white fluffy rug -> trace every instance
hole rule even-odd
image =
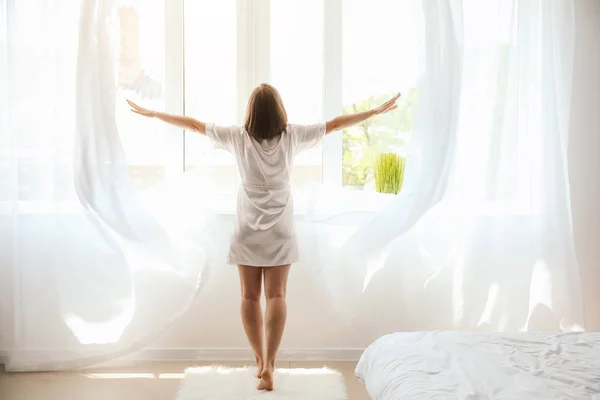
[[[215,366],[191,368],[186,371],[184,380],[178,394],[177,400],[308,400],[346,400],[347,398],[342,376],[339,372],[325,368],[319,369],[276,369],[274,376],[275,391],[269,392],[256,390],[259,381],[255,376],[257,368],[231,368]]]

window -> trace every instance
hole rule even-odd
[[[186,114],[196,117],[205,121],[228,125],[239,123],[241,116],[238,112],[238,90],[241,86],[238,81],[238,37],[236,0],[185,0],[184,5],[184,54],[184,70],[183,89],[185,101],[183,106]],[[185,132],[185,169],[189,171],[197,167],[208,168],[212,186],[208,189],[215,195],[215,203],[226,209],[233,208],[233,196],[238,178],[234,160],[229,153],[213,148],[207,139],[193,132]]]
[[[535,53],[525,46],[518,46],[522,34],[527,34],[526,29],[519,30],[513,22],[513,14],[517,11],[513,3],[497,0],[485,4],[476,0],[466,0],[464,4],[464,51],[463,74],[469,78],[462,88],[461,115],[469,115],[459,121],[459,135],[452,187],[457,198],[473,201],[469,208],[480,207],[480,212],[488,214],[531,214],[533,197],[537,191],[533,171],[539,163],[540,132],[534,121],[540,118],[529,113],[520,113],[521,109],[532,110],[535,114],[534,99],[529,91],[531,82],[526,83],[527,91],[519,88],[527,78],[520,76],[519,70],[525,70],[517,64],[535,62]],[[492,132],[483,136],[481,132]]]
[[[76,197],[73,190],[72,157],[74,122],[72,111],[75,107],[75,84],[74,80],[77,57],[77,34],[78,10],[65,2],[50,7],[51,13],[45,8],[27,6],[21,2],[4,2],[0,8],[0,107],[0,198],[0,213],[38,209],[42,206],[52,204],[53,212]],[[54,20],[64,21],[58,30],[54,24]]]
[[[377,154],[385,152],[402,153],[412,131],[412,111],[416,102],[416,46],[411,15],[412,3],[378,0],[376,5],[364,0],[308,0],[247,2],[232,0],[217,1],[203,0],[153,0],[143,7],[124,1],[118,16],[129,37],[123,39],[120,67],[127,72],[127,82],[119,82],[124,95],[137,95],[143,103],[222,124],[242,123],[249,93],[259,82],[270,82],[281,91],[291,123],[314,123],[344,112],[351,112],[373,106],[400,90],[405,93],[400,110],[353,129],[327,137],[322,146],[304,153],[296,159],[293,177],[294,186],[300,186],[316,182],[373,190],[373,163]],[[213,178],[212,193],[223,198],[234,194],[238,177],[232,156],[213,148],[207,140],[192,133],[173,135],[173,130],[152,122],[142,122],[135,116],[119,115],[120,129],[129,131],[125,146],[131,154],[131,171],[140,186],[150,185],[173,171],[190,170],[196,167],[210,168]],[[134,147],[142,133],[150,139],[145,146]],[[397,44],[396,49],[390,49],[389,42]]]
[[[397,153],[401,156],[406,156],[406,146],[412,137],[413,113],[417,99],[417,71],[418,49],[416,39],[416,27],[413,8],[415,2],[344,0],[342,13],[343,23],[342,80],[342,94],[344,113],[365,111],[380,104],[400,91],[404,94],[397,110],[389,114],[369,120],[364,123],[343,131],[342,146],[343,184],[348,187],[373,190],[375,183],[375,173],[374,168],[377,157],[383,153]]]
[[[168,177],[181,172],[181,137],[174,135],[172,129],[149,119],[142,118],[130,112],[124,100],[130,99],[152,109],[163,110],[172,110],[172,91],[177,89],[169,73],[167,62],[174,55],[167,45],[169,38],[165,16],[165,0],[152,0],[141,3],[124,0],[116,0],[115,5],[113,23],[111,33],[115,55],[115,73],[117,89],[117,99],[116,116],[119,132],[129,166],[130,174],[137,188],[144,189]]]
[[[211,192],[222,209],[232,211],[238,178],[234,160],[229,154],[215,149],[205,137],[131,114],[124,100],[130,99],[146,107],[194,116],[206,121],[222,124],[239,124],[243,122],[247,99],[252,89],[262,82],[270,82],[281,91],[291,123],[313,123],[376,104],[400,90],[405,94],[398,112],[370,121],[368,125],[327,136],[321,146],[301,154],[296,160],[292,179],[295,187],[316,183],[373,190],[373,161],[375,155],[384,152],[402,153],[411,136],[412,112],[416,98],[414,64],[417,60],[411,22],[411,3],[392,0],[267,0],[250,2],[243,0],[115,0],[110,32],[115,58],[117,124],[134,184],[141,189],[149,188],[165,179],[199,167],[209,171],[212,178]],[[62,133],[65,163],[48,160],[53,168],[36,161],[36,167],[44,171],[31,175],[41,180],[51,169],[61,185],[54,184],[51,196],[42,194],[40,200],[55,200],[75,201],[72,185],[72,171],[63,165],[70,165],[71,136]],[[73,76],[76,54],[70,54],[68,60],[48,60],[47,64],[57,67],[50,73]],[[26,185],[29,168],[22,162],[23,170],[19,172],[19,184],[23,186],[19,199],[34,201],[26,187],[42,188],[43,184]],[[10,188],[0,185],[0,193],[9,196]],[[32,159],[36,159],[33,146],[21,146],[30,150]],[[56,91],[69,97],[73,90]],[[59,57],[57,52],[48,52],[47,57]],[[4,156],[0,160],[0,169],[7,163]],[[64,127],[73,125],[73,121],[62,121]],[[32,63],[41,71],[40,62]],[[393,50],[389,46],[389,42],[397,44]],[[76,20],[77,10],[71,12]]]
[[[323,57],[324,45],[323,37],[324,31],[323,22],[324,0],[298,1],[279,1],[275,0],[270,2],[270,81],[280,92],[291,122],[305,124],[311,124],[323,120]],[[323,180],[323,148],[319,147],[300,154],[296,159],[292,178],[294,186],[298,187]]]

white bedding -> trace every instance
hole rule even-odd
[[[480,400],[487,399],[534,400],[575,399],[600,400],[600,334],[577,333],[565,334],[473,334],[461,332],[428,332],[424,333],[398,333],[382,337],[372,344],[363,354],[355,371],[357,376],[365,382],[368,391],[373,400],[459,399]]]

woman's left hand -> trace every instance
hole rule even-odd
[[[138,114],[143,116],[152,118],[156,116],[157,114],[155,111],[149,110],[139,106],[128,99],[127,102],[131,108],[131,111]]]
[[[389,112],[395,110],[398,106],[396,105],[396,101],[400,98],[401,94],[402,93],[399,93],[391,99],[384,103],[378,107],[372,110],[374,114],[378,115],[381,114]]]

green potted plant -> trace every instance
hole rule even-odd
[[[402,187],[405,163],[405,159],[397,154],[393,153],[385,153],[380,155],[376,158],[374,175],[375,175],[375,190],[380,193],[397,194],[399,193]]]

